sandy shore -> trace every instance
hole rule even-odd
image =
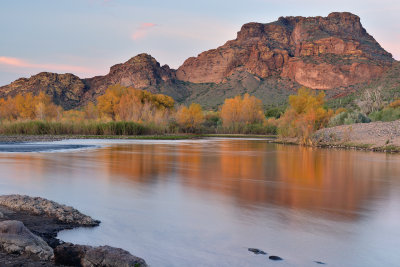
[[[313,142],[316,146],[356,148],[375,151],[396,152],[400,152],[400,120],[389,122],[379,122],[363,123],[347,125],[343,125],[335,127],[322,129],[315,133],[313,137]]]

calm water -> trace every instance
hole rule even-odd
[[[45,197],[74,207],[102,222],[99,228],[65,231],[58,236],[65,241],[95,245],[107,244],[123,248],[146,259],[151,266],[320,266],[313,261],[323,261],[329,266],[400,266],[400,155],[338,150],[328,150],[269,144],[262,140],[242,140],[213,139],[190,141],[120,141],[74,140],[52,143],[52,152],[30,153],[0,153],[0,194],[19,193]],[[265,256],[252,254],[246,250],[250,247],[255,247],[285,259],[281,262],[272,262]],[[82,150],[81,145],[97,146]],[[76,150],[68,150],[68,145],[75,145]],[[63,150],[54,149],[54,144],[59,145]]]

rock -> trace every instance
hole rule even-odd
[[[26,228],[22,222],[18,221],[4,221],[0,223],[0,249],[10,254],[18,254],[20,255],[25,254],[36,258],[42,260],[50,260],[54,258],[53,250],[41,238],[35,235]]]
[[[1,211],[0,214],[0,219],[4,218],[4,215]]]
[[[19,211],[23,211],[35,215],[43,215],[57,219],[61,222],[69,224],[73,224],[81,226],[95,226],[99,225],[99,221],[95,220],[88,216],[81,213],[77,210],[71,207],[59,204],[53,201],[38,197],[32,197],[21,195],[6,195],[4,196],[0,196],[0,205],[4,206],[12,210]]]
[[[174,82],[175,76],[175,71],[170,69],[168,65],[161,66],[154,58],[147,54],[140,54],[123,63],[112,66],[109,73],[103,76],[98,76],[86,79],[82,79],[72,74],[60,74],[44,72],[40,73],[29,78],[22,78],[15,81],[8,85],[0,87],[0,97],[14,96],[17,94],[31,92],[35,94],[42,91],[51,96],[54,102],[61,105],[65,109],[73,109],[90,101],[94,101],[96,97],[103,94],[108,86],[117,84],[138,89],[146,89],[155,93],[160,93],[160,84],[164,84],[168,87],[169,84]],[[186,91],[179,88],[167,88],[166,93],[173,96],[177,99],[181,98]]]
[[[259,249],[255,248],[248,248],[248,251],[253,252],[253,253],[258,255],[259,254],[266,255],[267,253]]]
[[[109,73],[104,76],[99,76],[83,80],[91,90],[86,97],[90,98],[90,95],[98,95],[104,93],[108,86],[118,84],[128,87],[133,87],[137,89],[146,89],[155,93],[159,93],[155,89],[161,84],[173,83],[175,79],[175,70],[171,70],[168,65],[160,66],[160,63],[150,55],[144,53],[136,56],[123,63],[112,66]]]
[[[60,264],[72,266],[95,267],[114,267],[143,266],[147,266],[146,262],[142,259],[138,257],[132,255],[128,252],[124,250],[107,246],[94,247],[88,246],[78,245],[74,245],[70,243],[66,243],[59,246],[55,249],[55,260],[57,264]]]
[[[343,13],[332,13],[327,17],[282,17],[277,21],[265,24],[259,23],[250,23],[243,25],[235,40],[229,41],[222,46],[202,53],[196,57],[189,58],[178,69],[176,75],[179,80],[195,83],[222,83],[235,72],[246,71],[259,77],[264,78],[275,76],[288,77],[303,85],[316,89],[330,89],[342,86],[347,86],[376,78],[394,62],[392,55],[384,50],[366,31],[362,26],[358,16],[345,12]]]
[[[68,109],[76,107],[80,102],[83,95],[86,89],[85,85],[80,78],[72,74],[62,74],[44,72],[31,76],[29,79],[25,78],[21,78],[11,83],[11,84],[0,87],[0,96],[3,97],[14,96],[17,94],[26,93],[30,92],[35,94],[43,90],[46,94],[50,95],[55,103],[60,105],[64,108]]]
[[[319,261],[314,261],[316,264],[325,265],[326,263]]]
[[[339,146],[351,144],[360,148],[382,150],[386,147],[391,148],[389,149],[398,151],[400,147],[400,130],[400,120],[395,120],[397,121],[385,122],[378,121],[367,123],[358,123],[347,125],[343,125],[321,129],[314,134],[312,138],[314,144],[324,146],[328,145]]]
[[[275,261],[279,261],[283,260],[281,257],[277,256],[269,256],[269,259]]]

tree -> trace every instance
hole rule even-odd
[[[242,97],[239,95],[233,98],[226,99],[221,109],[221,116],[223,123],[224,127],[232,128],[236,132],[241,130],[245,126],[251,124],[260,123],[264,123],[265,119],[263,108],[261,100],[247,94]]]
[[[278,121],[279,134],[285,137],[297,137],[301,139],[301,143],[311,143],[310,137],[312,133],[326,126],[333,114],[333,110],[326,110],[323,106],[325,102],[325,96],[324,92],[321,92],[317,95],[309,89],[305,87],[299,88],[298,94],[289,96],[289,106],[288,108]]]
[[[28,93],[24,95],[18,95],[15,97],[15,101],[16,109],[18,113],[18,117],[22,119],[34,119],[35,117],[35,104],[33,100],[33,95],[32,93]]]
[[[116,119],[116,115],[118,111],[118,106],[121,99],[122,95],[126,94],[128,90],[128,88],[120,85],[115,85],[108,87],[104,95],[98,97],[97,100],[97,106],[101,116],[114,120]]]
[[[84,108],[85,118],[89,120],[97,120],[99,117],[99,112],[97,107],[93,102],[89,102]]]
[[[187,132],[194,132],[204,121],[204,116],[203,111],[200,105],[195,103],[192,103],[189,107],[183,106],[180,107],[177,111],[175,116],[176,118],[177,123]]]
[[[156,114],[158,119],[160,114],[167,114],[162,110],[172,110],[174,106],[174,100],[168,96],[160,94],[153,94],[148,91],[125,87],[119,85],[115,85],[110,87],[106,90],[105,94],[97,98],[97,108],[101,116],[115,120],[120,120],[141,122],[144,121],[153,121]]]
[[[48,120],[56,118],[58,114],[58,106],[53,103],[50,96],[46,95],[44,92],[40,92],[39,95],[35,96],[33,99],[33,103],[35,108],[34,113],[35,111],[35,118],[41,120]]]

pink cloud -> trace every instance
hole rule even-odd
[[[137,40],[142,39],[148,34],[149,30],[153,28],[158,25],[151,23],[142,23],[134,33],[133,33],[131,37],[133,40]]]
[[[42,64],[32,63],[28,61],[22,59],[10,57],[0,56],[0,66],[2,65],[8,67],[20,68],[33,69],[38,69],[48,71],[72,72],[77,73],[93,73],[97,72],[96,70],[85,67],[73,65],[57,64]]]

